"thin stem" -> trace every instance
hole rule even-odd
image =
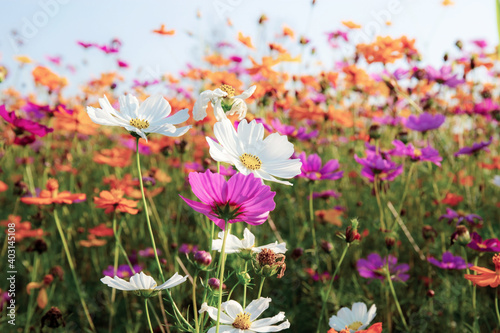
[[[145,298],[145,308],[148,324],[149,328],[151,333],[154,333],[151,322],[148,308],[148,298]]]
[[[404,204],[409,186],[409,184],[411,181],[411,179],[415,163],[411,163],[411,164],[406,181],[405,187],[403,193],[400,204],[398,208],[397,212],[399,215]]]
[[[227,218],[225,222],[225,227],[223,240],[219,262],[220,269],[219,282],[218,308],[217,316],[216,329],[216,333],[219,333],[220,318],[221,310],[222,296],[222,292],[224,273],[226,255],[225,251],[227,236],[230,232],[230,229],[231,225],[229,224]]]
[[[384,215],[383,210],[383,205],[382,207],[380,196],[378,187],[379,181],[378,175],[375,175],[374,182],[374,188],[377,202],[378,208],[379,206],[380,220],[380,227],[382,231],[385,231]]]
[[[192,290],[192,298],[193,308],[195,323],[195,329],[196,333],[200,332],[199,331],[198,314],[196,296],[196,289],[197,281],[198,271],[197,269],[193,277]]]
[[[323,300],[321,309],[320,316],[318,323],[317,331],[315,332],[319,333],[320,332],[321,324],[323,317],[324,312],[326,307],[326,303],[329,297],[329,295],[331,291],[335,277],[337,274],[346,254],[348,249],[350,245],[348,242],[346,247],[345,247],[340,259],[336,267],[333,275],[330,281],[329,286],[327,290],[327,292]]]
[[[391,278],[389,270],[388,263],[387,264],[385,268],[385,271],[389,286],[396,304],[396,306],[406,331],[409,331],[409,329],[404,316],[397,297]]]
[[[313,200],[313,184],[314,183],[310,182],[309,187],[309,209],[310,217],[309,215],[313,241],[314,253],[316,264],[317,269],[319,269],[319,260],[316,236],[315,225],[314,217]]]
[[[29,331],[31,318],[33,313],[33,303],[34,293],[31,293],[29,299],[28,309],[27,314],[27,318],[24,331],[26,333],[30,332]],[[37,252],[34,252],[34,257],[33,270],[31,274],[31,281],[36,281],[36,272],[38,271],[39,261],[39,256]]]
[[[263,276],[261,277],[261,281],[260,283],[258,295],[257,299],[259,299],[261,296],[262,291],[265,279],[265,277]]]
[[[142,197],[143,200],[144,210],[146,217],[148,228],[155,256],[156,262],[161,276],[162,284],[165,280],[162,269],[159,259],[155,242],[153,233],[149,216],[148,208],[144,191],[140,162],[139,145],[139,138],[137,138],[136,143],[136,159],[139,178]]]
[[[246,281],[244,285],[243,302],[243,307],[245,310],[246,306],[246,302],[247,288],[247,284]],[[247,274],[247,268],[248,262],[249,261],[245,260],[244,273]]]
[[[498,288],[495,292],[495,308],[497,319],[500,327],[500,315],[498,301]]]
[[[70,268],[75,285],[86,317],[90,327],[93,332],[96,331],[86,303],[81,291],[79,283],[77,277],[72,257],[63,231],[61,225],[58,215],[57,211],[58,210],[54,209],[54,217],[56,224],[65,252]]]

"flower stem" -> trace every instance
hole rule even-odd
[[[247,288],[247,283],[244,284],[243,302],[243,310],[246,306],[246,302]],[[248,262],[249,261],[245,260],[245,264],[244,269],[245,274],[247,274],[247,270]]]
[[[58,215],[57,210],[54,209],[54,217],[56,224],[65,252],[70,268],[75,285],[86,317],[90,327],[93,332],[96,331],[86,303],[81,291],[80,287],[75,270],[74,263],[71,255],[69,249]]]
[[[498,301],[498,290],[499,289],[495,290],[495,308],[497,319],[500,327],[500,315]]]
[[[401,212],[401,210],[404,204],[409,186],[409,184],[411,181],[413,171],[415,164],[416,163],[411,163],[411,164],[406,181],[406,182],[402,197],[401,196],[401,201],[397,211],[398,214],[402,213]]]
[[[390,275],[388,263],[387,264],[385,270],[386,275],[389,286],[396,304],[397,309],[401,318],[403,324],[407,332],[409,329],[404,316],[397,297],[394,287],[392,283],[391,277]]]
[[[345,248],[337,265],[333,275],[330,281],[329,286],[327,290],[327,292],[324,298],[322,303],[322,307],[320,312],[320,316],[316,332],[318,333],[320,332],[321,324],[326,306],[326,303],[330,294],[334,280],[343,261],[348,249],[350,245],[348,242]]]
[[[312,181],[309,185],[309,204],[310,222],[313,241],[314,253],[316,264],[316,268],[319,269],[319,260],[316,236],[314,216],[313,201],[313,185]]]
[[[230,232],[231,225],[229,224],[227,218],[225,222],[225,227],[223,240],[219,262],[220,269],[219,282],[218,308],[217,316],[216,329],[216,333],[219,333],[220,317],[221,312],[222,292],[224,273],[226,255],[225,251],[227,236]]]
[[[259,289],[257,300],[258,299],[262,296],[261,295],[265,279],[264,275],[263,277],[262,275]]]
[[[154,333],[151,322],[148,308],[148,298],[145,298],[145,308],[148,324],[149,328],[151,333]]]
[[[379,180],[378,175],[375,175],[374,182],[374,188],[377,202],[378,208],[379,206],[380,220],[380,227],[382,231],[385,231],[384,215],[383,210],[383,205],[382,207],[380,196],[378,187],[379,183]]]
[[[192,296],[193,308],[195,323],[195,332],[198,333],[199,333],[198,313],[197,307],[196,296],[196,287],[197,283],[198,269],[193,276],[192,292]]]
[[[159,259],[155,242],[153,233],[149,216],[148,208],[145,196],[143,183],[140,163],[139,144],[139,137],[136,140],[136,159],[139,178],[142,197],[143,200],[144,210],[146,217],[148,228],[155,256],[156,261],[160,274],[163,283],[165,280],[162,269]]]

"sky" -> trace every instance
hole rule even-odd
[[[455,0],[453,6],[443,6],[439,0],[317,0],[313,7],[310,0],[191,0],[185,1],[161,0],[108,0],[104,1],[50,0],[28,1],[0,0],[0,9],[3,14],[0,23],[0,64],[7,66],[10,72],[6,85],[13,85],[20,90],[29,89],[30,69],[26,68],[19,70],[13,57],[20,54],[29,56],[38,64],[47,65],[57,73],[70,77],[70,83],[75,87],[90,79],[98,77],[99,73],[116,69],[116,58],[130,63],[130,68],[123,72],[127,79],[153,80],[166,73],[175,74],[186,68],[187,63],[197,65],[208,51],[208,46],[222,40],[238,45],[236,38],[239,31],[251,37],[258,50],[252,51],[238,46],[238,50],[257,59],[268,52],[266,43],[274,41],[284,25],[291,27],[298,36],[304,36],[311,40],[309,45],[317,49],[314,59],[296,43],[287,46],[292,55],[302,54],[302,63],[294,66],[304,71],[317,67],[331,68],[334,61],[350,50],[344,48],[333,50],[327,43],[325,33],[343,28],[341,21],[350,20],[363,26],[350,37],[359,42],[369,42],[377,35],[398,37],[404,35],[417,39],[416,44],[426,63],[439,66],[445,52],[454,50],[454,44],[459,39],[466,42],[476,39],[485,39],[492,49],[498,42],[498,36],[494,0]],[[76,41],[92,42],[108,44],[113,38],[119,38],[123,44],[119,56],[107,55],[96,49],[83,49]],[[164,23],[167,30],[176,29],[174,36],[162,36],[151,32]],[[63,64],[59,67],[49,63],[46,56],[60,56]],[[263,27],[256,23],[263,13],[270,19]],[[76,68],[75,74],[69,74],[68,64]],[[232,26],[228,26],[227,19],[232,21]],[[15,42],[22,41],[22,46]]]

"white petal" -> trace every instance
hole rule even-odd
[[[237,237],[231,234],[228,234],[227,237],[226,242],[225,253],[238,253],[243,248],[242,243]],[[213,240],[212,243],[212,251],[218,251],[220,252],[222,248],[223,239],[223,232],[219,232],[219,237],[220,239]]]
[[[88,108],[87,106],[87,112],[92,121],[100,125],[111,126],[122,126],[128,125],[128,122],[121,118],[116,117],[112,115],[106,111],[97,108],[97,109],[89,106]]]
[[[281,321],[285,320],[285,314],[284,312],[280,312],[279,314],[275,316],[270,318],[260,319],[253,322],[251,326],[251,329],[259,328],[265,326],[269,326],[277,323]]]
[[[201,93],[200,96],[195,103],[193,107],[193,116],[194,120],[199,121],[203,119],[207,116],[207,114],[206,110],[211,99],[213,95],[213,91],[208,90]]]
[[[217,308],[209,306],[208,307],[207,302],[203,303],[199,311],[200,314],[204,312],[207,312],[211,319],[217,321],[217,312],[218,314]],[[221,311],[220,318],[220,323],[227,324],[231,324],[234,322],[233,321],[228,315]]]
[[[130,278],[130,283],[137,287],[137,289],[151,289],[155,288],[157,284],[155,280],[151,277],[145,274],[141,271],[140,273],[137,273]]]
[[[283,184],[292,186],[293,184],[287,181],[285,181],[279,180],[272,176],[268,173],[262,169],[258,170],[253,171],[254,175],[265,180],[271,181]]]
[[[276,177],[288,179],[293,178],[301,173],[301,169],[302,163],[299,159],[287,159],[279,161],[263,163],[262,170],[266,171],[267,173],[271,174]]]
[[[242,246],[246,249],[251,249],[255,244],[255,237],[250,231],[248,228],[245,228],[244,233],[244,237],[242,241]]]
[[[264,248],[273,250],[276,254],[277,253],[283,254],[287,252],[286,243],[282,243],[278,244],[278,242],[277,242],[251,249],[255,252],[261,252]]]
[[[130,94],[126,95],[123,95],[119,97],[120,110],[121,113],[130,117],[130,119],[140,118],[138,113],[139,107],[139,102],[136,97]]]
[[[272,301],[271,298],[264,298],[262,297],[257,300],[253,300],[245,309],[245,312],[247,312],[251,314],[250,320],[253,322],[256,319],[269,307],[269,303]]]
[[[111,277],[107,276],[99,280],[110,287],[121,290],[130,291],[135,290],[137,289],[128,282],[116,276],[115,276],[113,280]]]
[[[343,329],[351,323],[349,321],[349,323],[342,319],[334,315],[330,318],[329,322],[329,326],[334,329],[339,331]]]
[[[229,301],[222,303],[222,307],[227,314],[234,320],[238,314],[243,313],[243,309],[241,305],[237,302],[233,300],[229,300]]]
[[[375,304],[373,304],[370,308],[367,314],[366,315],[366,320],[365,324],[369,324],[375,317],[376,315],[376,311],[377,309]]]
[[[243,149],[245,153],[256,155],[262,160],[262,157],[258,153],[262,150],[263,146],[264,128],[263,124],[258,123],[254,120],[249,123],[244,119],[239,123],[237,132],[239,141],[243,144]]]
[[[152,126],[155,122],[161,120],[170,115],[171,109],[170,105],[167,100],[164,99],[162,95],[157,94],[152,96],[151,96],[144,101],[140,106],[138,112],[141,118],[149,121]]]
[[[186,281],[188,277],[187,275],[183,277],[176,272],[171,278],[159,286],[154,289],[160,290],[165,289],[172,288]]]
[[[246,99],[248,98],[255,92],[256,88],[255,84],[254,86],[252,86],[241,94],[237,96],[233,97],[236,98]]]
[[[189,114],[188,109],[182,109],[174,114],[174,115],[168,117],[163,120],[160,121],[160,123],[164,121],[167,123],[174,125],[176,125],[184,122],[188,120],[189,118]]]
[[[290,324],[288,320],[286,320],[286,321],[277,326],[265,326],[257,328],[253,328],[253,326],[251,329],[256,332],[277,332],[282,330],[287,329],[290,327]]]
[[[239,158],[243,153],[243,146],[239,139],[238,135],[230,120],[227,119],[222,121],[218,122],[214,125],[214,134],[220,145],[224,146],[225,153],[239,159]]]
[[[241,332],[237,329],[236,329],[231,325],[219,325],[219,333],[239,333]],[[207,333],[215,333],[216,331],[216,326],[214,326],[208,330]]]
[[[233,158],[227,154],[226,154],[225,150],[223,146],[217,143],[212,139],[208,137],[206,137],[206,139],[210,147],[209,152],[211,156],[215,161],[227,163],[232,164],[232,160]]]
[[[286,160],[290,158],[294,152],[294,148],[293,144],[288,141],[287,136],[276,133],[273,133],[267,136],[263,142],[262,150],[257,152],[262,161],[267,161]]]

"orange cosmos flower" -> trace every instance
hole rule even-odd
[[[156,33],[162,35],[173,35],[175,34],[175,30],[165,30],[165,24],[161,24],[161,27],[158,29],[153,30],[153,33]]]
[[[471,267],[470,269],[481,274],[477,274],[479,275],[466,274],[463,276],[467,279],[471,281],[476,285],[483,287],[488,286],[495,288],[500,285],[500,254],[495,254],[492,259],[495,266],[495,271],[486,268],[475,266]]]
[[[26,238],[39,238],[45,234],[42,229],[31,229],[32,227],[30,222],[21,222],[21,217],[16,215],[9,215],[7,220],[0,221],[0,226],[7,227],[11,224],[15,224],[16,235],[15,233],[16,241],[18,242]],[[9,233],[9,229],[5,229],[5,233]]]
[[[341,21],[341,23],[345,26],[350,29],[360,29],[361,27],[362,26],[351,21]]]
[[[99,164],[106,164],[113,167],[125,167],[130,165],[131,161],[132,151],[126,148],[114,148],[110,149],[104,149],[94,154],[93,161]]]
[[[81,246],[89,248],[90,247],[97,247],[104,246],[107,242],[107,241],[103,239],[99,239],[95,236],[91,234],[87,236],[87,240],[80,240],[79,243]]]
[[[238,35],[238,40],[243,44],[249,48],[251,49],[255,49],[255,48],[252,43],[250,37],[247,37],[242,34],[242,32],[239,32]]]
[[[45,86],[52,91],[57,91],[61,89],[67,85],[67,81],[66,78],[61,77],[54,73],[49,69],[45,67],[41,66],[37,66],[32,73],[35,83],[41,85]]]
[[[110,237],[114,235],[113,229],[109,227],[108,227],[103,223],[96,227],[89,229],[89,233],[97,237]]]
[[[39,197],[25,197],[21,198],[21,202],[28,204],[40,205],[61,204],[71,204],[76,202],[80,202],[86,200],[86,194],[82,193],[78,193],[72,194],[68,191],[58,192],[59,186],[58,181],[54,179],[49,179],[46,185],[46,189],[41,191]]]
[[[25,55],[19,55],[14,57],[15,60],[22,64],[26,64],[33,63],[33,60],[27,56]]]
[[[463,201],[463,197],[462,196],[451,193],[447,193],[444,199],[440,201],[442,202],[441,203],[450,205],[451,206],[455,206],[459,204],[459,203]]]
[[[219,54],[212,54],[214,55],[207,56],[204,58],[205,60],[206,61],[212,65],[217,66],[226,66],[230,64],[232,60],[226,59],[221,55]]]
[[[295,39],[295,34],[293,30],[287,26],[285,26],[287,25],[283,26],[283,37],[288,36],[292,39]]]
[[[380,322],[375,324],[374,324],[365,330],[356,331],[356,333],[381,333],[382,331],[382,323]],[[339,332],[332,328],[326,333],[350,333],[350,329],[347,327]]]
[[[0,181],[0,192],[4,192],[8,189],[8,185],[2,181]]]
[[[134,215],[138,213],[138,209],[133,208],[136,207],[138,202],[128,199],[123,198],[124,192],[118,189],[113,189],[110,191],[103,191],[100,193],[100,197],[94,197],[94,202],[97,206],[97,208],[104,208],[106,213],[117,212],[125,212]]]

